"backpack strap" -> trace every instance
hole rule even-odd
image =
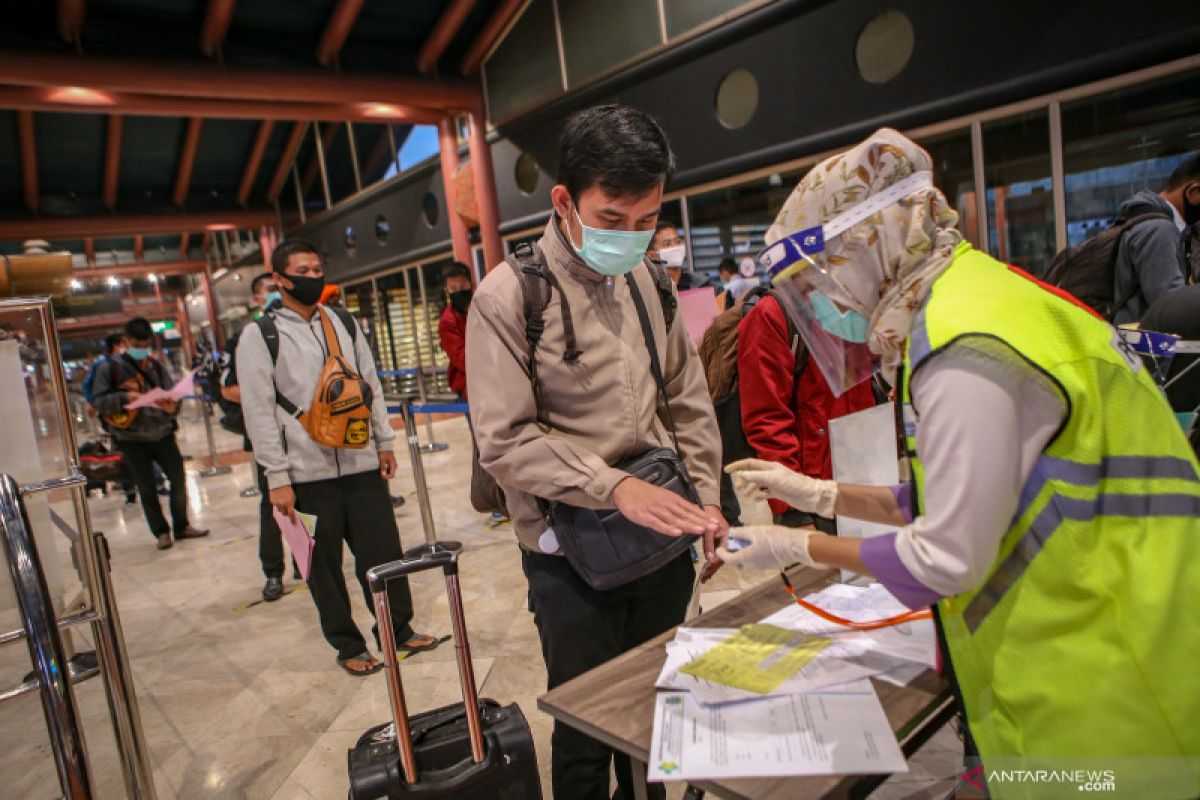
[[[630,294],[636,309],[649,355],[651,369],[665,412],[665,421],[672,438],[676,453],[682,458],[682,451],[679,445],[675,425],[664,378],[659,360],[658,349],[654,338],[652,324],[642,296],[633,273],[627,273],[626,278],[630,290]]]
[[[268,313],[254,321],[262,335],[273,364],[277,364],[279,353],[279,334],[277,325],[272,314]],[[286,397],[280,394],[276,384],[276,404],[289,415],[297,419],[301,416],[302,410]]]
[[[522,243],[504,260],[516,275],[522,287],[523,299],[523,315],[525,322],[525,337],[529,347],[529,370],[536,408],[541,409],[541,388],[537,373],[536,349],[544,332],[544,311],[548,307],[553,289],[558,289],[561,303],[565,342],[564,360],[570,362],[577,360],[582,353],[577,346],[569,303],[553,275],[545,266],[544,254],[536,244]]]
[[[354,317],[351,312],[342,306],[336,305],[324,307],[329,311],[332,311],[340,320],[347,330],[350,335],[352,343],[356,343],[358,334],[359,327]]]

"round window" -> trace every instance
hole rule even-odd
[[[725,75],[718,87],[716,101],[716,114],[721,124],[730,129],[738,129],[744,127],[753,117],[756,111],[759,99],[757,80],[748,69],[738,68]]]
[[[525,152],[520,155],[516,162],[514,169],[514,177],[516,185],[520,192],[527,196],[533,194],[537,187],[539,176],[539,169],[536,159],[531,153]]]
[[[901,73],[914,53],[915,33],[910,19],[901,11],[889,10],[875,17],[860,31],[855,50],[855,58],[861,76],[866,82],[879,84],[889,82]]]
[[[422,212],[425,222],[431,228],[436,227],[439,217],[439,205],[436,197],[432,192],[427,192],[422,199]]]
[[[379,244],[386,244],[390,230],[389,224],[385,216],[381,214],[375,218],[375,235]]]
[[[352,226],[346,226],[344,230],[344,243],[348,256],[353,257],[357,254],[357,234]]]

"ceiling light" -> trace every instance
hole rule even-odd
[[[152,273],[147,276],[150,283],[157,283],[159,279],[157,275]]]
[[[82,282],[77,279],[72,279],[70,283],[70,287],[72,291],[77,291],[82,290],[83,286]]]
[[[214,223],[206,226],[206,230],[211,231],[221,231],[236,230],[236,225],[229,223]]]
[[[120,287],[120,282],[118,278],[114,276],[110,276],[107,282],[110,287]]]
[[[356,104],[362,116],[378,118],[393,118],[405,116],[404,110],[394,104],[379,102],[368,102]]]
[[[81,87],[59,87],[46,92],[46,101],[74,105],[96,105],[111,106],[116,104],[115,98],[109,93]]]

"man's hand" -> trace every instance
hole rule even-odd
[[[670,491],[634,477],[628,477],[619,482],[611,496],[616,507],[625,517],[638,524],[668,536],[693,535],[714,535],[721,529],[720,516],[713,518],[705,510]]]
[[[381,476],[386,480],[390,480],[396,473],[398,467],[396,458],[392,451],[379,451],[380,471]]]
[[[269,500],[272,506],[282,514],[288,517],[291,521],[296,522],[295,505],[296,496],[291,485],[287,485],[270,490],[269,495]]]
[[[166,413],[173,415],[178,411],[178,402],[165,398],[156,401],[155,405]]]
[[[703,537],[703,549],[706,563],[701,576],[701,583],[705,583],[714,576],[723,564],[716,552],[716,548],[723,545],[727,539],[729,528],[718,506],[705,506],[706,510],[712,518],[718,522],[719,526],[717,530],[711,534],[706,532]]]

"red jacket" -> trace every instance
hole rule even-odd
[[[459,313],[447,304],[442,313],[438,325],[438,332],[441,346],[448,358],[447,378],[450,388],[466,401],[467,390],[465,362],[466,315]]]
[[[827,479],[832,477],[831,457],[828,436],[829,420],[873,406],[875,402],[870,382],[865,382],[834,398],[819,368],[809,360],[796,382],[794,376],[795,362],[783,309],[773,296],[765,295],[738,325],[738,375],[743,431],[760,459],[778,463],[813,477]],[[778,515],[789,508],[782,501],[770,500],[772,511]]]

